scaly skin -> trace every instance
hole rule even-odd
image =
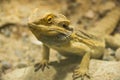
[[[41,68],[43,71],[45,67],[48,67],[49,57],[49,53],[50,48],[52,48],[56,50],[61,54],[67,57],[72,56],[83,56],[82,60],[77,69],[76,68],[73,75],[73,79],[75,79],[79,77],[84,78],[84,76],[90,77],[88,73],[88,69],[90,60],[91,58],[95,58],[98,59],[102,57],[104,52],[105,46],[104,40],[97,37],[84,31],[75,31],[71,28],[69,26],[70,21],[64,16],[64,15],[52,12],[51,13],[47,12],[42,14],[40,10],[36,9],[33,13],[29,18],[29,20],[28,25],[33,34],[37,37],[36,38],[42,42],[43,42],[43,49],[42,56],[42,60],[41,62],[36,64],[35,67],[35,71],[37,71]],[[109,16],[113,15],[112,13],[111,15]],[[109,12],[111,13],[113,12]]]

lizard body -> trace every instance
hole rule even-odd
[[[105,47],[105,43],[104,39],[98,37],[86,32],[79,30],[81,31],[75,31],[69,26],[70,22],[64,15],[60,14],[52,13],[48,13],[48,12],[41,16],[41,11],[39,11],[38,9],[33,12],[34,13],[30,16],[29,20],[28,25],[33,34],[37,37],[36,38],[42,42],[43,42],[43,48],[42,57],[42,61],[39,63],[35,65],[35,71],[37,71],[41,68],[43,71],[45,67],[48,67],[49,55],[50,51],[49,53],[50,48],[52,48],[56,50],[61,54],[68,57],[71,56],[77,55],[78,56],[83,56],[83,57],[78,69],[75,69],[73,76],[74,80],[75,79],[79,77],[83,78],[85,76],[89,77],[88,72],[89,62],[91,58],[101,58],[103,55]],[[111,11],[108,17],[115,15],[118,15],[118,13],[116,13],[116,10],[112,10],[114,11]],[[114,23],[116,22],[115,20]]]

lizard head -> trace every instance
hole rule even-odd
[[[70,22],[64,15],[52,12],[44,11],[42,11],[38,9],[36,9],[29,18],[28,23],[28,25],[30,29],[37,38],[41,37],[40,36],[44,37],[48,36],[46,37],[57,37],[63,39],[67,37],[72,33],[73,29],[69,27]]]

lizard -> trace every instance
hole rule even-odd
[[[89,78],[90,78],[89,71],[89,65],[90,59],[99,59],[104,55],[105,45],[105,39],[101,38],[98,36],[92,34],[88,32],[82,31],[83,30],[76,31],[72,28],[70,26],[70,20],[68,19],[63,15],[59,13],[51,12],[44,12],[38,9],[36,9],[30,16],[28,21],[28,25],[31,31],[35,36],[37,39],[43,43],[42,60],[33,67],[35,67],[35,71],[37,71],[40,69],[42,69],[42,71],[47,67],[49,68],[48,64],[49,62],[50,48],[51,48],[58,51],[61,55],[68,57],[73,56],[82,56],[82,58],[81,63],[77,66],[79,67],[75,69],[73,73],[73,79],[77,79],[77,78],[81,77],[81,79],[84,79],[85,76]],[[119,13],[119,9],[114,9],[116,10],[112,10],[108,15],[106,15],[108,18],[114,15],[120,17]],[[115,20],[113,16],[114,22],[115,23],[116,23],[118,18],[115,18]],[[111,27],[106,27],[110,29],[113,27],[109,26]]]

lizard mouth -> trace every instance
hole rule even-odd
[[[37,25],[33,23],[28,23],[28,25],[31,30],[31,31],[35,32],[34,31],[47,36],[56,36],[56,39],[61,40],[71,39],[70,38],[70,37],[73,31],[68,30],[61,27],[51,26],[48,27],[44,25]]]
[[[28,23],[29,28],[39,30],[40,28],[41,27],[33,23]]]
[[[67,30],[63,28],[54,26],[48,27],[47,27],[44,25],[37,25],[33,23],[28,23],[29,28],[34,29],[41,31],[52,33],[52,32],[55,33],[55,32],[58,33],[67,35],[71,33],[72,31]]]

